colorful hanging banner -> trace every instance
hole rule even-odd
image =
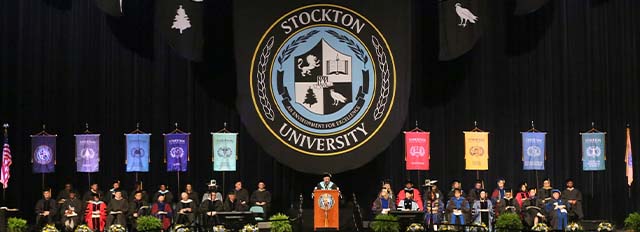
[[[100,134],[75,134],[76,140],[76,158],[77,172],[92,173],[99,171],[99,160]]]
[[[633,162],[632,148],[630,134],[630,128],[626,127],[626,143],[625,160],[627,183],[630,187],[634,179]]]
[[[165,134],[165,154],[168,172],[186,172],[189,158],[189,133],[173,133],[171,134]]]
[[[150,150],[150,138],[151,134],[125,134],[126,140],[126,172],[149,172]]]
[[[213,171],[236,171],[237,147],[237,133],[212,133],[212,144],[213,152],[212,156],[213,164]]]
[[[31,135],[32,159],[32,169],[33,173],[51,173],[55,172],[56,154],[56,135]]]
[[[582,139],[582,151],[583,171],[601,171],[605,170],[605,162],[606,158],[605,149],[605,134],[607,133],[601,132],[595,133],[581,133]]]
[[[465,139],[465,156],[466,170],[488,170],[488,159],[489,155],[488,138],[489,132],[478,132],[464,131]]]
[[[430,133],[421,131],[415,131],[413,132],[404,132],[405,136],[405,152],[406,170],[429,170],[430,153]]]
[[[522,144],[523,170],[544,170],[545,166],[545,142],[546,132],[522,132]]]

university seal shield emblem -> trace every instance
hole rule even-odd
[[[370,146],[378,136],[390,141],[393,137],[389,136],[389,115],[393,113],[397,87],[396,66],[391,48],[382,32],[374,23],[358,12],[342,6],[326,4],[315,4],[301,7],[284,14],[266,30],[254,50],[248,81],[253,112],[260,125],[251,125],[258,130],[266,130],[257,139],[266,150],[280,161],[299,170],[304,168],[295,166],[311,162],[317,164],[318,170],[305,169],[306,172],[339,171],[355,167],[340,167],[336,162],[361,159],[360,166],[383,150],[381,144]],[[327,167],[325,160],[337,165]]]

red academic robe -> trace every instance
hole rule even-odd
[[[171,224],[172,213],[172,209],[169,203],[162,203],[163,206],[158,206],[161,204],[157,202],[152,205],[151,212],[152,215],[161,219],[163,226],[163,230],[168,230]],[[158,213],[159,211],[163,211],[168,213],[165,215],[159,215]]]
[[[104,227],[106,222],[106,205],[103,201],[94,202],[93,201],[88,203],[87,204],[85,215],[85,222],[87,223],[88,227],[95,231],[97,226],[98,226],[99,231],[104,231]],[[92,212],[97,209],[100,213],[99,221],[99,225],[94,225],[94,221],[92,217]]]

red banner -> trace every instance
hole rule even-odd
[[[406,170],[429,170],[430,149],[429,140],[430,132],[405,132],[405,152]]]

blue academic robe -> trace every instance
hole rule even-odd
[[[546,211],[547,211],[550,218],[551,227],[556,230],[564,230],[564,229],[568,224],[568,220],[567,213],[570,207],[571,206],[561,199],[552,199],[551,201],[546,204]],[[565,206],[565,210],[560,209],[556,209],[556,205],[559,206]]]

